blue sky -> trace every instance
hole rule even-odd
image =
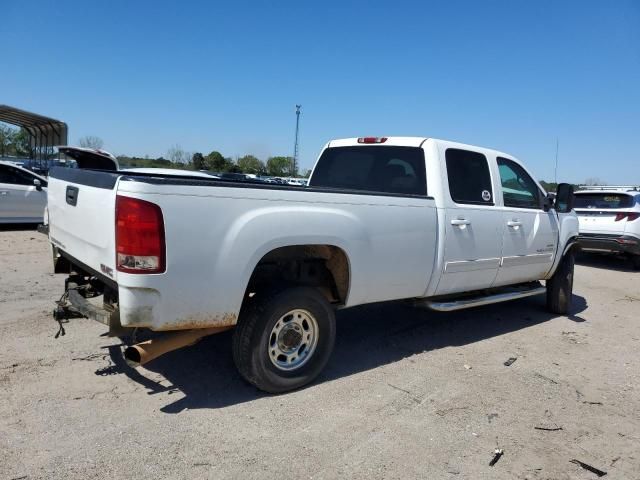
[[[593,1],[302,2],[205,2],[123,1],[96,2],[40,1],[3,2],[0,30],[4,45],[0,78],[0,102],[65,120],[70,126],[70,144],[87,134],[101,136],[107,149],[117,154],[160,156],[176,143],[189,152],[218,150],[229,156],[253,153],[260,157],[292,154],[296,103],[302,103],[300,156],[302,167],[310,167],[323,144],[331,138],[367,135],[407,135],[430,136],[497,148],[522,158],[540,179],[552,180],[556,138],[560,138],[558,179],[577,182],[593,176],[610,183],[640,182],[640,2],[635,0]]]

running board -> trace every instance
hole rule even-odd
[[[537,286],[523,290],[513,291],[468,298],[443,300],[443,301],[423,299],[416,301],[415,305],[437,311],[446,312],[454,311],[479,306],[492,304],[542,294],[546,292],[546,287]]]

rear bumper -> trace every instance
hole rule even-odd
[[[53,251],[55,272],[69,274],[66,284],[70,303],[74,310],[86,317],[109,326],[111,332],[124,328],[148,328],[155,331],[160,331],[233,326],[237,323],[237,314],[213,311],[206,313],[191,313],[184,308],[184,313],[175,316],[167,313],[167,301],[163,302],[160,291],[149,284],[133,285],[122,285],[100,273],[54,246]],[[98,284],[94,291],[103,295],[87,298],[80,293],[87,282]]]
[[[589,252],[624,253],[640,255],[640,239],[636,237],[628,235],[608,235],[586,234],[580,234],[577,241],[581,250]]]

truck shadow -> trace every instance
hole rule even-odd
[[[543,298],[531,298],[457,312],[441,313],[414,308],[404,303],[375,304],[338,312],[336,346],[328,365],[314,384],[326,382],[376,368],[422,352],[436,350],[451,346],[462,346],[530,327],[558,317],[546,311]],[[114,364],[109,373],[122,373],[146,388],[149,395],[161,393],[175,394],[181,397],[161,408],[164,413],[178,413],[186,409],[220,408],[257,399],[268,395],[247,384],[238,374],[233,363],[231,349],[232,331],[204,338],[195,346],[172,352],[143,367],[149,371],[159,374],[173,385],[166,387],[146,377],[143,368],[139,371],[126,365],[119,346],[108,347]],[[585,321],[577,315],[587,308],[586,299],[574,294],[570,319],[577,322]],[[97,370],[96,374],[106,374]]]

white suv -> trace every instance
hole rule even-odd
[[[578,243],[583,251],[592,252],[617,253],[627,254],[631,259],[635,268],[640,269],[640,186],[590,186],[582,188],[575,193],[575,202],[574,207],[579,219],[579,234]]]

